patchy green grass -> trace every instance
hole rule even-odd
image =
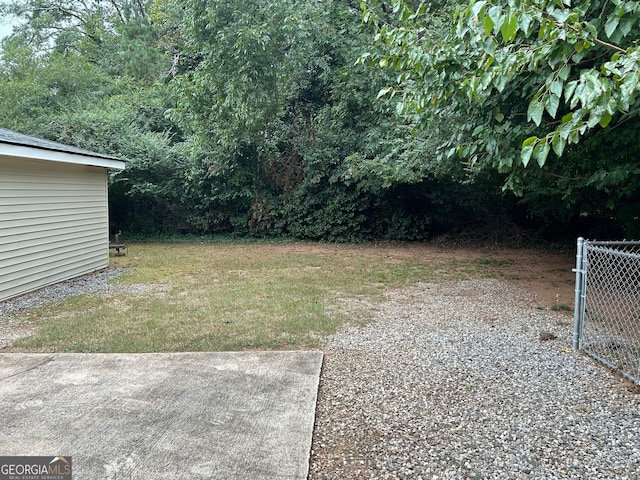
[[[215,351],[253,349],[293,349],[318,347],[325,336],[330,334],[346,322],[359,323],[368,321],[369,313],[358,301],[345,303],[343,299],[358,298],[376,302],[389,289],[422,282],[503,276],[513,268],[511,257],[480,251],[454,251],[419,245],[344,245],[301,243],[224,243],[130,244],[127,257],[112,257],[112,266],[126,268],[127,272],[113,281],[124,289],[120,293],[81,296],[28,311],[24,319],[37,327],[32,336],[15,341],[11,349],[15,351],[72,352],[138,352]]]
[[[571,312],[573,311],[573,307],[563,303],[559,303],[561,304],[555,304],[550,307],[550,310],[553,311],[567,312]]]
[[[125,266],[128,272],[114,281],[122,286],[131,285],[130,290],[118,294],[81,296],[28,312],[28,320],[39,327],[34,335],[15,342],[12,349],[26,351],[117,352],[212,351],[251,349],[289,349],[315,347],[323,336],[332,333],[345,322],[366,321],[366,312],[333,308],[337,298],[352,297],[380,298],[384,290],[421,281],[468,278],[476,273],[454,258],[426,258],[419,249],[395,247],[306,244],[244,244],[143,244],[130,246],[128,256],[112,258],[112,266]]]

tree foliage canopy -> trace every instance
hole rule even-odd
[[[428,128],[436,118],[460,112],[468,121],[458,125],[458,134],[443,146],[442,155],[449,157],[456,155],[466,158],[471,165],[487,163],[509,174],[508,187],[521,191],[526,169],[532,161],[543,168],[553,153],[553,165],[567,152],[567,148],[595,136],[606,137],[629,136],[633,130],[640,105],[640,51],[637,44],[640,39],[640,4],[634,1],[602,0],[575,2],[568,0],[475,0],[465,5],[445,8],[445,12],[455,11],[448,32],[440,42],[434,42],[428,32],[433,18],[444,12],[430,10],[424,3],[414,10],[403,1],[394,1],[395,24],[381,21],[377,13],[381,5],[370,1],[362,3],[366,20],[377,25],[376,39],[385,51],[375,60],[398,71],[397,84],[389,86],[381,93],[400,96],[396,109],[422,128]],[[603,167],[621,182],[636,181],[639,173],[637,160],[614,155],[611,163]],[[593,168],[589,180],[595,186],[603,175],[602,168]]]
[[[629,1],[579,4],[506,0],[433,4],[430,9],[409,1],[325,2],[302,0],[212,2],[203,0],[11,0],[0,5],[0,14],[17,16],[21,23],[3,43],[0,58],[0,126],[127,158],[127,170],[111,176],[112,228],[133,232],[227,232],[343,241],[382,238],[421,240],[446,232],[472,229],[517,232],[520,224],[543,233],[581,219],[633,229],[640,182],[639,148],[634,133],[637,121],[637,6]],[[523,195],[521,199],[500,190],[504,183]]]

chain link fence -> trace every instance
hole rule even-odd
[[[579,349],[618,372],[631,381],[640,385],[640,242],[623,241],[619,242],[606,242],[586,241],[580,237],[578,244],[576,263],[576,284],[573,347]]]

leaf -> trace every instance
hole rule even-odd
[[[599,18],[598,20],[593,20],[585,23],[584,26],[585,28],[589,33],[592,38],[597,38],[597,28],[595,24],[599,22]]]
[[[550,92],[559,98],[562,94],[563,86],[562,82],[558,80],[555,80],[551,83],[550,88]]]
[[[478,17],[480,12],[486,4],[487,2],[483,0],[484,1],[479,1],[473,4],[471,8],[471,10],[472,14],[476,17]]]
[[[546,142],[539,142],[534,149],[533,155],[537,162],[540,167],[544,166],[547,158],[550,151],[550,145]]]
[[[586,128],[580,132],[582,136],[586,130],[594,127],[600,123],[603,117],[602,113],[602,109],[597,108],[591,110],[588,120],[586,123]],[[608,112],[604,112],[607,114],[608,116]],[[582,129],[582,125],[580,128]]]
[[[618,30],[619,36],[622,38],[626,37],[630,33],[634,26],[638,18],[634,16],[626,16],[621,19]]]
[[[532,32],[533,18],[529,13],[525,12],[519,13],[519,18],[521,25],[521,29],[526,37],[530,36]]]
[[[494,5],[488,9],[487,14],[491,19],[494,25],[500,30],[505,22],[505,16],[502,11],[501,7]]]
[[[506,20],[502,25],[500,29],[501,34],[505,43],[512,41],[516,37],[517,27],[516,16],[510,12],[507,16]]]
[[[566,140],[558,133],[552,137],[552,147],[555,154],[559,157],[561,157],[563,152],[566,145]]]
[[[578,82],[574,80],[575,81],[568,82],[565,86],[564,90],[565,102],[570,102],[571,99],[576,89]]]
[[[605,33],[607,37],[611,38],[615,32],[615,31],[618,26],[620,20],[618,16],[613,15],[609,17],[609,18],[605,25]]]
[[[534,145],[527,145],[522,148],[521,153],[521,158],[522,164],[526,167],[528,164],[532,156],[534,148]]]
[[[605,112],[603,116],[601,118],[599,122],[599,124],[602,128],[606,128],[609,124],[612,118],[612,116],[609,112]]]
[[[386,95],[392,91],[393,91],[393,87],[387,87],[380,90],[377,96],[378,99]]]
[[[552,16],[556,19],[558,23],[563,24],[566,22],[570,14],[570,10],[562,8],[562,4],[559,5],[560,8],[554,9],[552,13]]]
[[[567,80],[569,76],[571,71],[571,67],[569,64],[565,64],[560,70],[558,73],[558,76],[560,80],[565,81]]]
[[[493,77],[493,84],[496,89],[498,92],[502,92],[506,86],[508,81],[507,76],[505,75],[497,75]]]
[[[396,105],[396,112],[399,116],[403,115],[403,114],[405,110],[405,104],[402,102],[398,102]]]
[[[546,97],[545,106],[546,109],[549,114],[552,118],[555,118],[557,111],[559,107],[559,97],[553,94]]]
[[[534,144],[539,140],[537,136],[533,136],[529,137],[523,141],[522,146],[523,148]]]
[[[567,140],[569,137],[572,131],[572,125],[569,123],[563,123],[558,131],[559,135],[562,139]]]
[[[541,122],[544,110],[544,106],[542,102],[535,99],[530,102],[527,113],[527,120],[534,122],[536,126],[539,126]]]
[[[580,138],[580,133],[577,127],[569,130],[568,141],[572,144],[576,144],[579,142]]]
[[[495,25],[492,19],[487,15],[485,15],[483,21],[483,27],[485,35],[489,36],[493,30],[493,29]]]

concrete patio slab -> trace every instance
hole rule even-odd
[[[307,479],[322,353],[314,351],[272,352],[144,354],[0,354],[0,456],[55,455],[73,457],[73,479],[225,479]]]

